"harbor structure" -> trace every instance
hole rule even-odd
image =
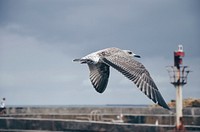
[[[168,66],[167,68],[170,78],[171,85],[172,83],[176,89],[176,129],[178,129],[179,130],[184,128],[183,120],[183,112],[182,93],[182,88],[186,83],[187,85],[187,77],[190,71],[189,69],[188,71],[188,66],[184,66],[183,63],[183,57],[185,56],[185,52],[183,51],[183,47],[182,45],[178,45],[178,50],[176,51],[174,51],[174,65],[172,66]]]

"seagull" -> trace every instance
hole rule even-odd
[[[150,99],[155,103],[156,103],[166,109],[170,110],[170,109],[163,98],[157,87],[146,68],[139,62],[135,60],[134,61],[134,57],[140,58],[140,56],[136,54],[129,50],[123,50],[118,48],[112,47],[111,48],[107,48],[102,50],[97,51],[79,59],[75,59],[72,61],[76,62],[80,62],[82,64],[87,64],[89,68],[90,72],[90,79],[93,86],[97,92],[102,93],[104,92],[107,86],[110,73],[110,67],[114,68],[115,69],[121,73],[127,78],[136,84],[137,87]]]

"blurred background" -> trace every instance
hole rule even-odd
[[[175,0],[154,0],[150,1],[146,0],[127,0],[123,1],[117,0],[54,0],[0,0],[0,98],[6,97],[6,105],[82,105],[129,104],[133,105],[146,104],[148,105],[153,104],[134,84],[114,69],[111,69],[111,74],[107,88],[103,94],[97,93],[90,82],[88,69],[87,65],[82,65],[72,62],[73,59],[82,57],[90,53],[104,48],[113,47],[130,50],[141,56],[141,59],[136,59],[140,62],[147,68],[158,87],[161,93],[167,102],[175,98],[175,90],[174,86],[170,84],[170,80],[165,66],[173,65],[173,52],[178,49],[178,45],[182,44],[186,55],[183,60],[183,65],[188,65],[193,72],[188,75],[188,84],[183,87],[183,98],[200,98],[200,23],[200,1]]]

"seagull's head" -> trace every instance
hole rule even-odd
[[[136,54],[129,50],[123,50],[127,55],[139,58],[142,58],[140,56]]]

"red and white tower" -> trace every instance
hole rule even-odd
[[[183,125],[181,121],[182,119],[183,114],[182,113],[183,106],[182,101],[182,86],[186,84],[187,83],[187,79],[188,73],[191,71],[187,70],[189,66],[183,66],[183,60],[182,60],[185,55],[184,50],[183,52],[183,47],[182,45],[178,45],[178,51],[174,51],[174,66],[169,66],[167,69],[169,73],[170,77],[171,84],[173,84],[175,86],[176,90],[176,127],[177,129],[181,129],[182,124]]]

